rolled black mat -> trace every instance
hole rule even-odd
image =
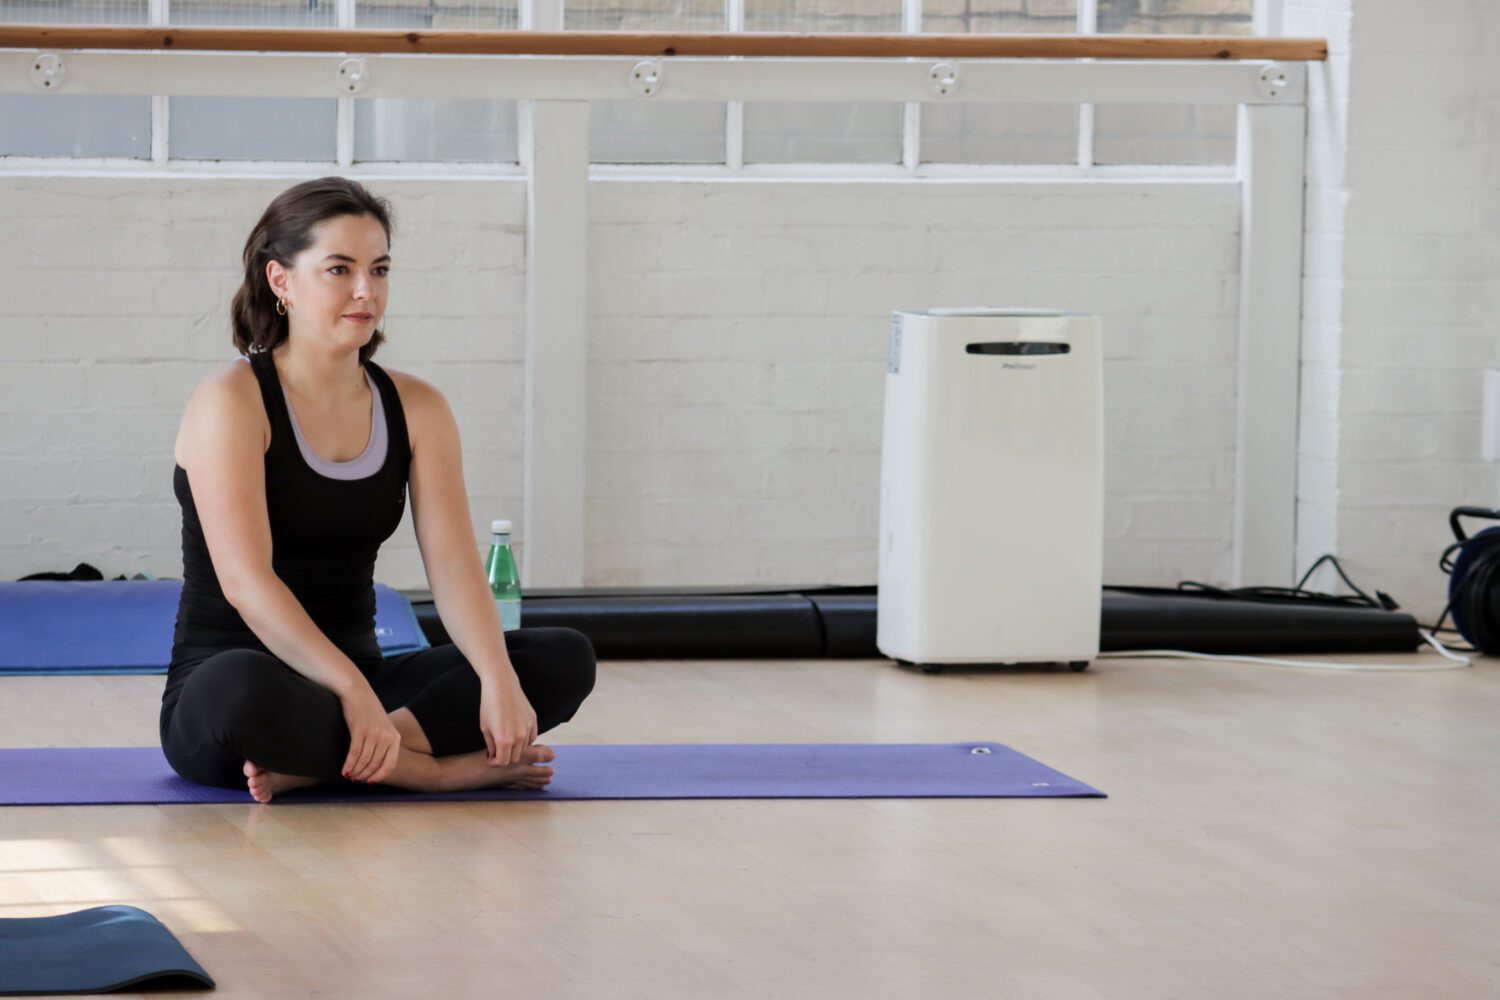
[[[876,587],[850,589],[858,593],[815,593],[807,595],[818,613],[823,625],[825,645],[823,656],[844,658],[881,658],[881,654],[876,646],[875,612]]]
[[[876,587],[809,586],[798,588],[648,588],[537,590],[522,599],[523,627],[558,626],[574,628],[588,636],[601,658],[740,658],[809,657],[876,658]],[[1415,619],[1403,613],[1306,601],[1253,600],[1154,588],[1106,588],[1102,593],[1101,651],[1171,648],[1210,653],[1402,652],[1417,649],[1422,642]],[[449,640],[428,593],[407,591],[424,632],[435,645]]]
[[[1101,650],[1108,651],[1169,648],[1214,653],[1322,653],[1409,652],[1423,645],[1417,621],[1408,614],[1378,609],[1303,601],[1273,601],[1240,599],[1153,588],[1121,588],[1104,590],[1101,630]]]
[[[818,657],[825,655],[822,628],[816,611],[806,596],[798,594],[765,595],[597,596],[523,599],[522,616],[523,627],[571,627],[589,636],[599,656],[615,658]]]

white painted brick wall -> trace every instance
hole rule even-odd
[[[1238,195],[1233,183],[709,183],[610,181],[592,186],[587,579],[591,583],[873,582],[884,365],[889,310],[943,304],[1051,304],[1102,313],[1106,329],[1108,577],[1142,584],[1228,577],[1232,484]],[[13,527],[0,547],[0,571],[8,578],[91,560],[107,574],[180,575],[179,514],[171,492],[171,448],[186,395],[209,368],[232,357],[226,317],[244,235],[282,180],[10,179],[0,183],[0,213],[23,238],[0,243],[0,511]],[[428,378],[447,394],[460,423],[476,543],[483,545],[491,517],[521,518],[525,190],[516,180],[378,183],[396,207],[395,275],[383,364]],[[377,578],[403,588],[426,584],[409,518],[381,553]]]
[[[1315,72],[1310,114],[1299,561],[1304,566],[1323,551],[1337,551],[1357,581],[1384,589],[1430,620],[1443,608],[1446,582],[1434,564],[1447,540],[1446,512],[1460,503],[1497,505],[1495,470],[1477,458],[1481,369],[1498,361],[1492,322],[1497,298],[1493,274],[1500,203],[1490,177],[1500,146],[1500,69],[1500,9],[1482,0],[1452,0],[1416,5],[1386,0],[1297,0],[1287,8],[1287,33],[1327,33],[1334,58]]]
[[[107,575],[181,576],[180,514],[171,490],[173,444],[186,398],[209,369],[236,356],[229,339],[228,304],[238,283],[240,249],[251,225],[286,181],[9,178],[0,184],[0,218],[28,239],[0,240],[0,505],[11,527],[0,547],[0,575],[7,579],[91,561]],[[521,517],[521,404],[524,280],[524,188],[519,182],[396,182],[377,186],[395,205],[397,279],[378,363],[427,378],[446,392],[460,423],[476,539],[486,539],[492,516]],[[423,587],[424,577],[409,516],[380,553],[376,578],[398,586]]]
[[[1102,313],[1105,322],[1108,459],[1106,572],[1111,580],[1158,583],[1228,577],[1232,505],[1238,233],[1238,193],[1231,183],[752,183],[610,181],[591,188],[593,317],[589,349],[588,580],[596,584],[675,583],[872,582],[876,576],[880,431],[890,310],[946,305],[1054,305]]]

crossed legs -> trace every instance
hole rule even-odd
[[[409,790],[426,792],[467,790],[488,787],[539,789],[551,782],[553,769],[545,765],[556,757],[551,748],[539,743],[525,749],[520,764],[490,765],[484,751],[434,757],[431,746],[412,712],[403,707],[388,714],[401,737],[396,765],[381,783]],[[247,758],[242,768],[251,794],[258,802],[269,802],[276,794],[320,783],[321,778],[278,773],[260,767]]]
[[[260,802],[292,788],[339,779],[350,740],[337,697],[266,652],[249,648],[219,651],[199,662],[162,713],[162,745],[169,762],[182,776],[196,782],[227,787],[247,787]],[[395,767],[382,783],[416,791],[458,790],[497,786],[543,788],[552,777],[552,749],[538,744],[528,749],[519,764],[494,766],[487,761],[478,720],[479,679],[457,648],[450,644],[366,664],[366,675],[403,739]],[[570,719],[594,686],[595,662],[592,647],[582,634],[570,629],[524,629],[506,633],[508,652],[525,694],[537,713],[539,733]]]

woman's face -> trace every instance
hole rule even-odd
[[[357,350],[365,345],[384,316],[388,290],[389,248],[385,232],[378,220],[368,215],[341,215],[324,220],[313,228],[313,242],[296,257],[290,270],[274,260],[267,263],[267,276],[273,290],[287,303],[290,336],[300,339],[306,336],[331,348]]]

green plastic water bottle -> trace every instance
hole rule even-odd
[[[492,524],[492,539],[486,562],[486,570],[493,597],[498,608],[503,632],[520,628],[521,603],[521,588],[516,562],[510,545],[511,525],[510,520],[494,520]]]

